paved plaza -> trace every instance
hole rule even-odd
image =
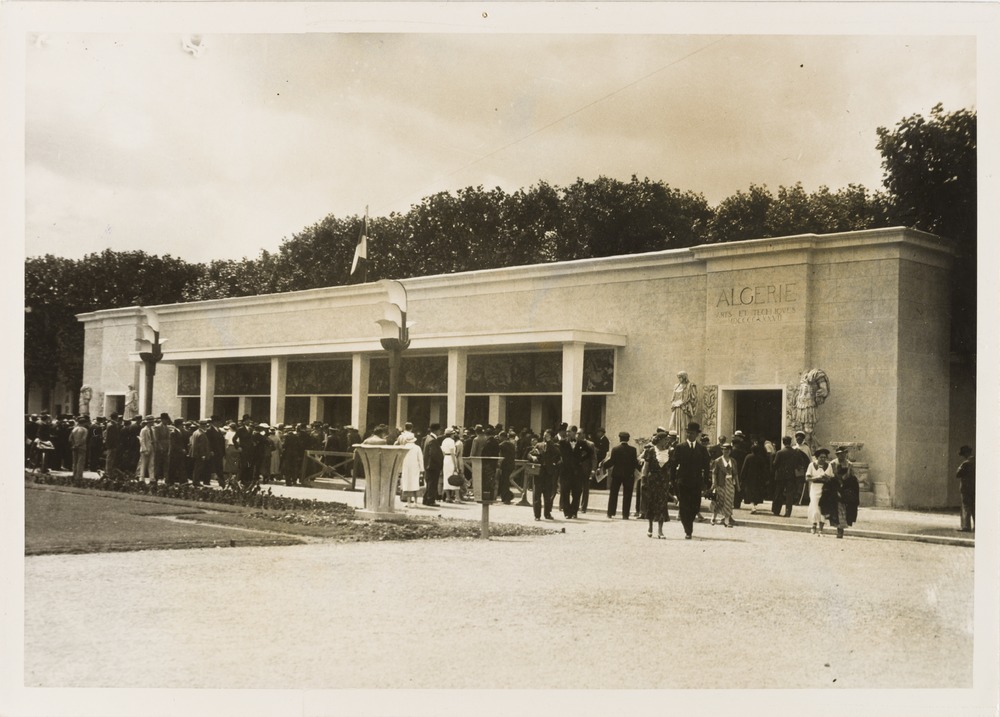
[[[208,549],[30,557],[25,560],[25,686],[321,689],[325,688],[523,688],[527,689],[764,688],[960,688],[973,686],[973,550],[962,546],[857,537],[815,537],[800,531],[696,525],[694,541],[685,541],[678,521],[667,523],[665,540],[649,539],[643,522],[609,521],[604,514],[605,494],[597,492],[590,512],[575,521],[555,521],[553,534],[544,537],[342,544],[318,543],[287,547]],[[281,486],[274,491],[360,502],[361,493]],[[533,520],[527,507],[497,505],[490,512],[495,521]],[[476,518],[481,507],[444,505],[433,513]]]

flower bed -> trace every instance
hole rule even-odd
[[[353,515],[354,508],[340,504],[332,504],[310,499],[293,498],[273,495],[269,487],[263,491],[243,491],[227,488],[222,490],[188,484],[165,485],[161,483],[151,484],[135,480],[122,480],[103,477],[96,479],[78,479],[70,475],[49,473],[45,474],[25,473],[26,481],[44,485],[53,485],[168,498],[199,502],[278,510],[329,510],[331,505],[339,506],[340,511]]]

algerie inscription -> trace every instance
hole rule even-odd
[[[796,313],[796,307],[788,305],[797,302],[799,297],[797,283],[789,283],[723,288],[717,295],[715,305],[715,318],[732,324],[769,323],[781,321],[786,317]]]

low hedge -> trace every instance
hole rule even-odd
[[[278,510],[312,510],[329,511],[334,506],[353,515],[354,509],[345,505],[314,500],[273,495],[269,487],[265,490],[244,491],[231,488],[219,489],[189,484],[177,484],[147,483],[143,481],[114,479],[105,476],[97,479],[74,478],[71,474],[42,473],[25,473],[26,481],[44,485],[54,485],[169,498],[199,502]]]

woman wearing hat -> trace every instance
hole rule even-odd
[[[734,527],[733,512],[735,493],[740,484],[739,469],[736,460],[733,456],[733,447],[731,443],[726,443],[722,445],[723,455],[713,461],[711,469],[712,489],[715,494],[715,498],[712,503],[713,511],[712,526],[720,522],[727,527]],[[717,520],[721,513],[721,521]]]
[[[424,470],[423,452],[417,443],[416,437],[412,430],[412,424],[406,423],[403,430],[397,438],[396,444],[408,448],[403,462],[400,481],[401,498],[405,507],[416,506],[416,501],[420,491],[420,483]]]
[[[830,524],[837,527],[837,538],[843,538],[845,527],[852,525],[856,522],[860,496],[860,488],[859,483],[853,471],[853,465],[848,459],[848,450],[846,446],[837,447],[836,460],[829,465],[833,476],[825,484],[820,502],[822,514],[828,516]]]
[[[809,500],[807,518],[811,525],[811,532],[816,535],[822,535],[824,524],[820,503],[825,484],[834,478],[833,470],[829,462],[829,450],[825,448],[819,448],[814,453],[813,458],[806,470],[805,479],[809,489]]]
[[[646,517],[648,521],[648,537],[652,537],[653,521],[657,521],[659,539],[664,538],[663,523],[669,521],[668,503],[669,499],[668,468],[670,461],[669,443],[666,432],[659,432],[654,435],[644,451],[643,504]]]

